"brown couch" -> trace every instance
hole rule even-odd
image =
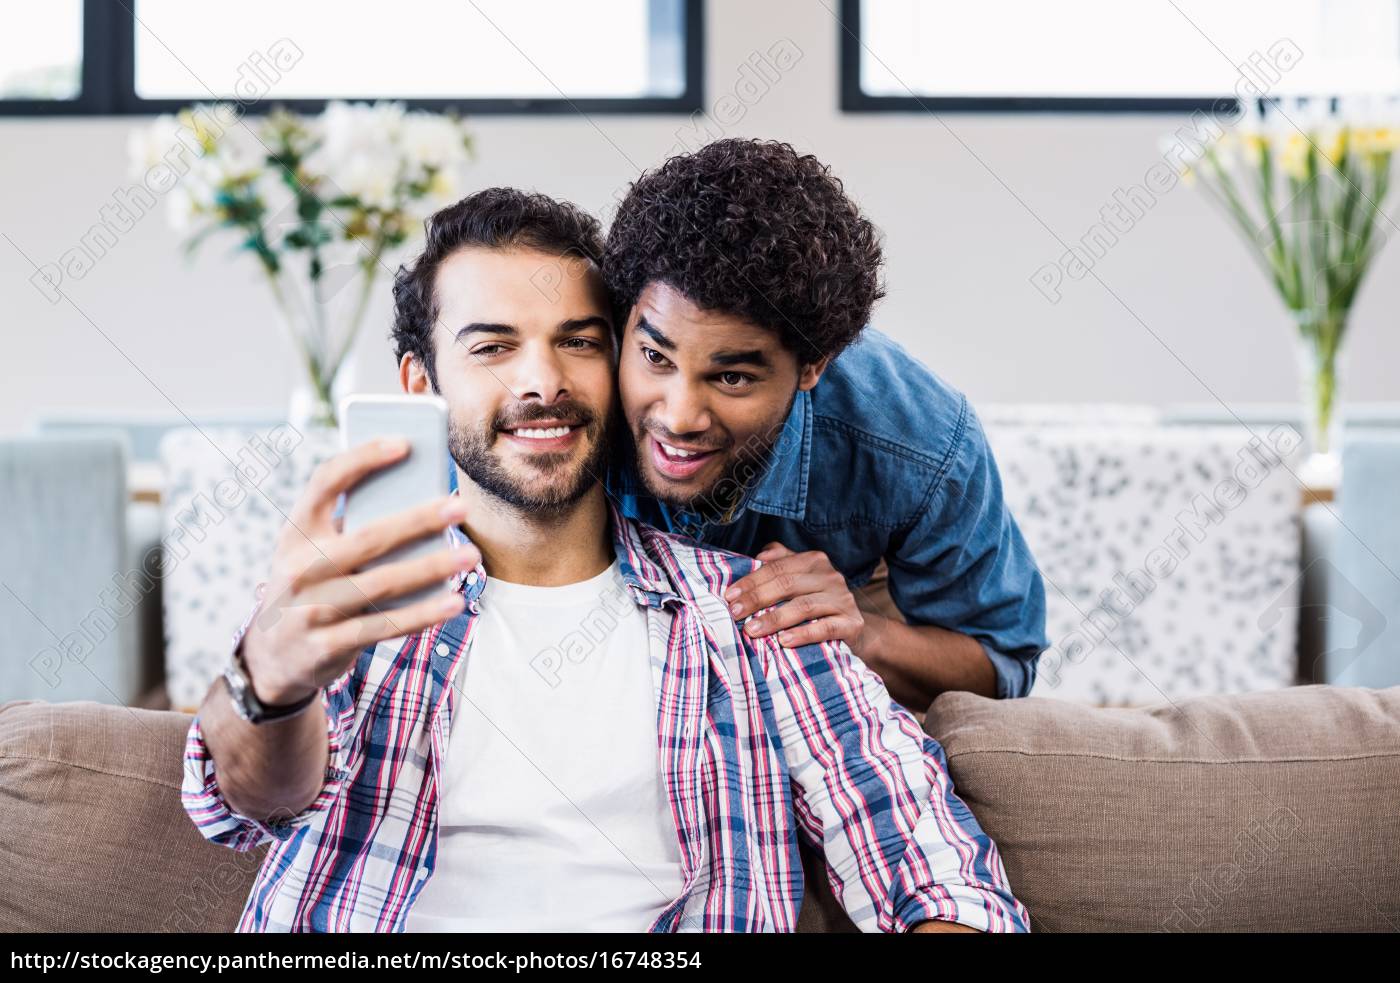
[[[1382,691],[1305,686],[1281,692],[1192,700],[1178,706],[1136,710],[1090,709],[1043,699],[998,702],[960,693],[939,697],[926,725],[945,748],[957,788],[999,849],[1015,891],[1029,908],[1035,931],[1136,930],[1400,930],[1400,687]],[[178,792],[187,715],[82,703],[17,702],[0,705],[0,864],[7,873],[0,886],[0,931],[97,931],[228,930],[235,924],[263,851],[242,855],[204,842],[180,808]],[[850,926],[815,873],[800,925],[808,931],[839,930]]]

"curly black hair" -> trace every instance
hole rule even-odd
[[[633,183],[615,215],[604,249],[603,272],[621,325],[648,283],[664,282],[703,309],[731,315],[779,333],[783,344],[806,365],[840,353],[866,327],[873,304],[884,295],[881,279],[882,254],[880,234],[845,193],[841,181],[813,155],[800,155],[787,143],[746,139],[721,139],[693,153],[674,156]]]
[[[570,259],[598,264],[602,254],[602,233],[599,221],[578,207],[541,194],[495,186],[477,192],[433,214],[425,221],[426,245],[411,266],[399,266],[393,283],[394,317],[391,335],[397,363],[405,353],[413,353],[425,366],[434,390],[438,388],[433,357],[432,328],[441,311],[435,293],[436,274],[442,262],[456,250],[469,246],[496,248],[524,247],[552,253]]]

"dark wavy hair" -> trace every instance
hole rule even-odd
[[[578,207],[543,195],[510,188],[497,187],[481,190],[433,214],[425,221],[426,243],[422,252],[410,266],[399,266],[393,283],[394,315],[391,337],[397,362],[408,352],[422,360],[434,389],[438,388],[433,358],[432,329],[441,311],[435,293],[436,274],[442,262],[456,250],[469,246],[496,248],[525,247],[598,264],[603,253],[600,222]]]
[[[841,182],[813,155],[799,155],[788,143],[723,138],[694,153],[675,156],[635,181],[619,207],[607,238],[602,268],[621,325],[648,283],[664,282],[703,309],[735,316],[780,334],[782,343],[806,365],[839,353],[861,333],[876,301],[884,295],[881,279],[882,254],[880,234],[845,193]]]

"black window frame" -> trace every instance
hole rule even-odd
[[[861,35],[861,0],[839,0],[839,107],[844,113],[933,112],[1023,113],[1090,113],[1094,114],[1145,113],[1181,114],[1202,111],[1231,114],[1238,111],[1238,101],[1234,96],[1165,98],[1123,97],[1080,97],[990,96],[984,97],[909,95],[892,96],[867,94],[861,87],[860,71],[863,42]]]
[[[80,95],[70,100],[24,99],[0,99],[0,117],[139,116],[175,112],[196,102],[237,101],[234,96],[181,99],[142,99],[135,91],[135,0],[83,0],[83,39]],[[682,0],[684,91],[669,97],[568,98],[446,98],[418,99],[349,94],[334,97],[334,101],[375,101],[389,99],[413,109],[456,112],[465,115],[654,114],[691,114],[704,108],[704,0]],[[261,115],[280,107],[302,113],[319,113],[331,99],[278,99],[271,97],[244,106],[248,115]]]

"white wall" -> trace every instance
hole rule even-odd
[[[1137,183],[1160,157],[1159,138],[1185,122],[1176,117],[844,115],[837,111],[837,24],[822,2],[713,0],[708,5],[707,104],[733,90],[743,61],[785,37],[802,51],[802,59],[727,133],[785,139],[829,161],[887,236],[889,294],[875,320],[977,401],[1257,402],[1291,400],[1295,390],[1292,340],[1283,311],[1226,223],[1195,190],[1180,186],[1163,196],[1094,268],[1099,280],[1066,281],[1062,301],[1052,306],[1030,283],[1031,274],[1085,234],[1118,188]],[[215,241],[189,266],[160,214],[141,220],[87,276],[66,286],[73,303],[50,304],[28,282],[34,263],[53,262],[94,224],[114,191],[129,184],[124,141],[137,119],[25,120],[0,123],[0,243],[4,384],[0,389],[0,433],[22,431],[38,416],[56,413],[160,414],[281,413],[295,368],[251,258]],[[601,211],[637,171],[662,159],[689,126],[682,117],[478,117],[476,183],[529,186]],[[1355,312],[1345,393],[1352,400],[1400,399],[1399,247],[1391,246],[1374,269]],[[358,355],[357,376],[368,389],[395,387],[387,334],[388,297],[383,289]],[[1275,40],[1261,27],[1260,50]]]

